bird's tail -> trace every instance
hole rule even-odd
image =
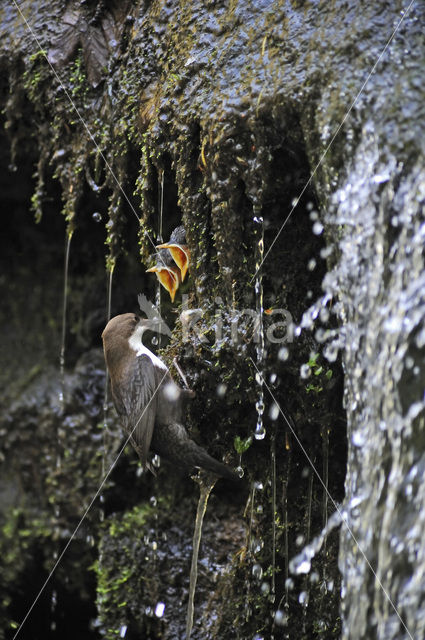
[[[202,448],[193,441],[189,437],[184,426],[178,423],[164,425],[156,424],[154,428],[151,444],[151,450],[155,453],[161,456],[180,467],[187,469],[195,467],[200,467],[224,478],[235,480],[239,479],[236,473],[228,466],[218,461],[212,457]]]

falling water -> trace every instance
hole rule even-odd
[[[275,583],[276,561],[276,520],[277,516],[276,503],[276,446],[275,435],[272,436],[271,443],[271,467],[272,511],[272,564],[271,587],[271,602],[273,603],[275,599]]]
[[[109,378],[108,370],[106,368],[105,373],[104,395],[103,404],[103,422],[102,435],[103,441],[102,458],[101,481],[105,477],[107,462],[107,457],[109,448],[108,433],[109,435],[108,414],[108,400]],[[110,320],[111,316],[112,288],[115,262],[112,258],[109,262],[109,267],[107,273],[107,293],[106,316],[106,323]],[[102,522],[104,519],[104,496],[102,492],[99,497],[100,504],[99,517]]]
[[[65,361],[66,339],[66,327],[67,329],[66,320],[67,314],[68,292],[69,262],[70,252],[70,248],[73,232],[73,231],[67,228],[65,239],[64,277],[63,292],[62,319],[61,345],[60,350],[60,386],[59,399],[62,412],[64,411],[65,393]]]
[[[256,225],[256,235],[258,239],[256,248],[255,279],[256,319],[256,332],[255,336],[256,342],[256,362],[258,370],[255,377],[258,389],[257,394],[256,410],[257,414],[257,422],[254,435],[257,440],[263,440],[266,434],[265,428],[263,422],[264,406],[264,382],[262,373],[263,371],[265,352],[264,343],[263,302],[262,264],[264,255],[264,229],[263,218],[260,216],[254,216],[254,222]]]
[[[164,169],[159,170],[158,195],[158,223],[157,244],[163,243],[163,215],[164,193]],[[158,279],[156,279],[156,287],[155,304],[157,312],[161,315],[161,285]],[[152,339],[152,343],[158,345],[160,344],[160,337],[161,333],[159,329],[158,330],[157,336]]]
[[[65,364],[67,317],[68,291],[69,268],[70,248],[73,232],[69,227],[66,232],[65,241],[64,271],[63,292],[62,317],[62,328],[59,365],[60,363],[60,382],[59,401],[62,414],[64,413],[65,407]],[[60,472],[62,463],[62,457],[61,453],[62,447],[60,439],[60,430],[58,426],[56,429],[56,469],[58,474]],[[54,617],[57,606],[57,593],[54,588],[51,595],[50,609],[51,621],[51,630],[54,631],[56,627],[56,623]],[[60,535],[60,506],[56,501],[53,506],[55,521],[55,538],[59,541]],[[56,561],[58,557],[58,550],[54,549],[53,560]]]
[[[328,517],[328,498],[329,490],[328,492],[329,478],[329,433],[328,428],[326,425],[323,430],[322,437],[323,466],[323,487],[322,510],[322,527],[326,529]],[[326,539],[324,545],[324,558],[326,558]],[[326,562],[324,562],[324,570],[326,570]]]
[[[197,476],[196,480],[200,487],[200,493],[197,510],[193,540],[192,561],[191,566],[188,604],[186,624],[186,640],[190,640],[191,632],[193,627],[194,609],[194,599],[197,580],[198,562],[199,550],[202,532],[202,526],[209,496],[216,482],[216,478],[204,473],[201,475]]]
[[[283,515],[282,519],[284,528],[283,534],[284,560],[284,584],[285,588],[284,593],[275,611],[273,629],[277,626],[286,626],[287,624],[289,609],[289,591],[290,587],[289,568],[289,537],[288,530],[289,526],[288,509],[288,498],[287,496],[291,465],[291,453],[289,448],[286,472],[286,476],[284,478],[282,488],[282,507]],[[285,632],[283,636],[286,639],[290,636]]]

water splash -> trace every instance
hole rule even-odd
[[[289,571],[295,575],[307,574],[310,570],[312,560],[321,549],[325,540],[331,531],[341,524],[344,515],[341,511],[337,511],[332,514],[328,520],[326,527],[324,527],[319,535],[313,539],[313,541],[305,546],[302,551],[289,562]]]
[[[207,506],[209,496],[216,482],[217,478],[205,473],[201,473],[194,480],[199,483],[200,493],[197,510],[193,540],[192,560],[191,565],[188,603],[186,625],[186,640],[190,639],[193,626],[194,610],[194,599],[197,580],[198,562],[199,550],[202,532],[202,525]]]

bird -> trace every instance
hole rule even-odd
[[[171,300],[173,303],[181,281],[181,275],[179,267],[176,266],[168,250],[166,249],[162,249],[156,253],[157,259],[156,265],[146,270],[147,273],[151,272],[155,273],[162,286],[169,292]]]
[[[111,383],[112,399],[124,430],[140,458],[143,466],[153,470],[148,461],[148,452],[160,455],[173,464],[186,469],[201,468],[228,479],[237,480],[238,476],[230,467],[216,460],[190,438],[182,422],[182,415],[188,401],[194,394],[193,390],[180,388],[173,380],[165,363],[146,347],[141,340],[146,330],[157,330],[160,317],[145,319],[133,313],[125,313],[114,317],[108,322],[102,334],[105,359]]]
[[[180,284],[185,278],[188,270],[189,264],[190,253],[186,243],[186,233],[184,227],[181,225],[174,229],[168,242],[155,246],[159,251],[155,254],[157,259],[155,265],[145,271],[155,273],[160,283],[169,293],[172,302],[174,302],[175,296]]]
[[[159,245],[155,248],[162,250],[168,250],[175,263],[180,270],[182,283],[184,281],[189,265],[190,254],[186,240],[186,232],[184,226],[180,225],[174,229],[170,236],[170,238],[168,242]]]

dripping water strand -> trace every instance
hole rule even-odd
[[[255,542],[252,538],[252,533],[254,513],[255,494],[257,486],[257,482],[253,482],[252,485],[250,497],[250,513],[248,530],[247,539],[247,548],[249,551],[250,556],[252,551],[255,546]],[[246,589],[245,612],[245,619],[248,623],[251,613],[250,600],[251,582],[248,578],[246,581]]]
[[[327,426],[325,426],[322,436],[323,467],[323,500],[322,523],[323,528],[326,529],[328,521],[328,495],[329,473],[329,434]],[[326,570],[326,553],[327,539],[324,540],[324,556],[325,561],[323,566],[325,574]],[[326,575],[324,575],[322,579],[326,580]]]
[[[186,625],[186,640],[190,639],[193,626],[194,610],[194,599],[197,580],[198,562],[199,550],[202,532],[202,526],[209,496],[216,482],[216,478],[209,475],[203,474],[203,476],[198,476],[195,480],[199,483],[200,489],[200,493],[197,510],[193,540],[192,560],[191,564],[190,579],[189,594]]]
[[[162,168],[159,172],[158,191],[158,225],[157,244],[163,244],[163,215],[164,193],[164,171]],[[156,281],[156,287],[155,304],[157,312],[161,317],[161,285],[158,279]],[[159,345],[161,332],[159,326],[157,335],[152,338],[152,343],[155,345]]]
[[[288,486],[290,474],[291,458],[290,448],[287,463],[286,474],[283,480],[282,491],[283,531],[284,563],[284,584],[285,588],[281,599],[276,609],[272,631],[274,630],[275,625],[288,627],[289,607],[289,590],[290,586],[289,575],[289,540],[288,529],[289,525],[288,510]],[[285,640],[289,638],[287,631],[285,631],[284,636]]]
[[[107,272],[107,295],[106,318],[106,324],[108,323],[111,317],[112,286],[114,269],[114,263]],[[104,435],[108,428],[107,416],[108,412],[108,395],[109,375],[106,367],[105,376],[104,394],[103,411],[103,428]],[[105,452],[105,445],[104,447],[104,454]]]
[[[107,368],[105,368],[105,378],[103,400],[103,409],[102,448],[102,459],[101,478],[105,476],[108,449],[109,449],[108,435],[109,431],[108,422],[108,409],[109,395],[108,391],[109,387],[109,374]],[[108,323],[111,317],[112,295],[113,273],[114,273],[115,261],[111,260],[109,268],[107,272],[107,293],[106,316],[106,324]],[[102,492],[99,497],[100,505],[100,509],[99,513],[100,521],[104,521],[104,496]]]
[[[276,561],[276,519],[277,515],[276,510],[276,446],[275,437],[274,433],[271,442],[271,471],[272,475],[271,479],[272,485],[271,490],[272,488],[272,564],[271,587],[271,602],[274,603],[275,599],[275,583]]]
[[[264,249],[264,229],[263,218],[259,215],[254,217],[254,222],[256,225],[256,235],[257,239],[256,248],[256,260],[255,267],[256,271],[255,284],[256,314],[256,333],[255,337],[256,343],[256,358],[257,368],[261,373],[263,370],[265,353],[264,344],[263,304],[263,291],[262,272],[261,265],[263,261]],[[263,422],[264,406],[264,399],[263,376],[257,373],[255,377],[257,385],[257,400],[256,404],[257,422],[254,435],[257,440],[263,440],[266,434]]]
[[[307,544],[310,544],[311,528],[312,504],[314,475],[312,470],[310,468],[309,472],[307,492],[306,526],[305,527],[305,539]],[[307,575],[304,578],[302,591],[303,599],[302,603],[303,609],[303,632],[306,633],[308,606],[310,599],[310,581]],[[313,458],[313,464],[316,462]]]
[[[62,313],[61,341],[59,362],[60,370],[60,383],[59,400],[61,413],[63,416],[65,409],[65,365],[67,318],[68,294],[69,267],[70,248],[73,231],[67,228],[65,236],[64,267],[63,292]],[[56,627],[55,615],[57,607],[57,591],[53,588],[50,598],[50,615],[51,621],[50,626],[52,631],[55,631]],[[60,473],[62,461],[60,435],[60,428],[57,423],[56,430],[56,473]],[[53,507],[55,522],[55,536],[56,540],[60,540],[60,518],[61,512],[59,503],[55,501]],[[52,559],[57,560],[59,550],[55,548]]]
[[[61,347],[60,345],[60,387],[59,398],[62,414],[64,410],[65,394],[65,361],[66,339],[66,319],[67,315],[68,293],[69,261],[71,240],[73,234],[72,230],[66,230],[65,243],[64,272],[63,293],[62,316]]]

